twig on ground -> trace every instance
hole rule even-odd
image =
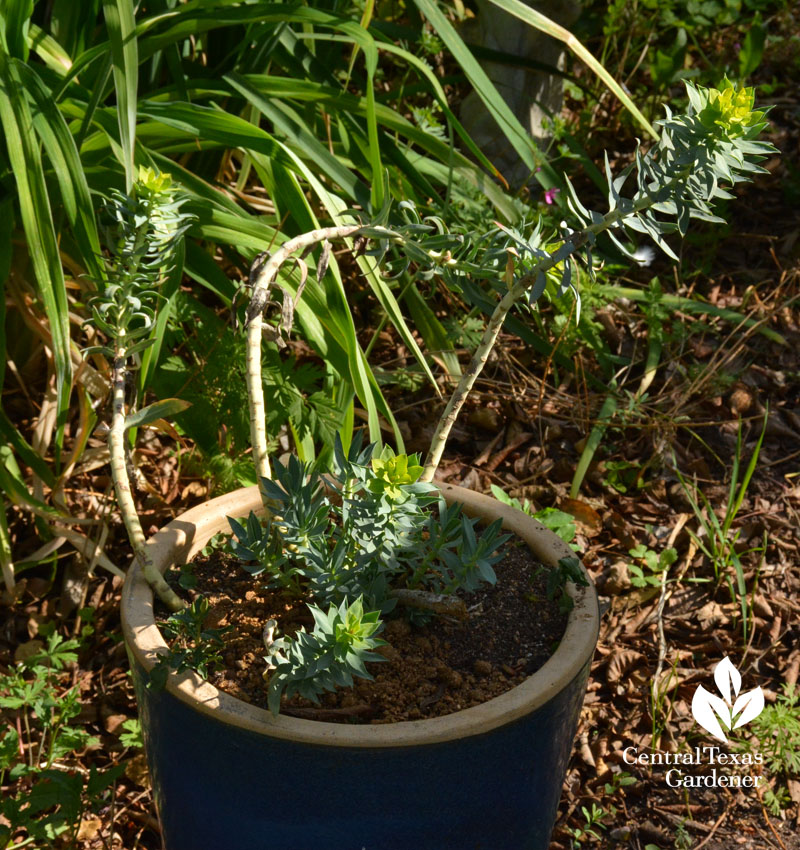
[[[764,819],[772,834],[782,850],[787,850],[786,846],[781,839],[770,820],[766,807],[763,800],[763,792],[761,786],[757,785],[757,796],[760,804]]]
[[[659,806],[653,808],[664,818],[674,825],[677,826],[681,825],[689,829],[702,833],[706,835],[711,832],[714,827],[692,819],[688,819],[684,816],[679,815],[669,811]]]
[[[700,850],[709,842],[728,815],[732,804],[732,799],[728,804],[723,812],[715,822],[706,836],[693,850]]]

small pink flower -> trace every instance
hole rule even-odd
[[[544,198],[545,202],[549,205],[553,204],[555,200],[555,195],[560,192],[560,188],[547,188],[544,193]]]

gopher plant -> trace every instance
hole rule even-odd
[[[126,433],[131,428],[175,412],[184,407],[184,403],[159,403],[134,414],[127,403],[126,394],[127,379],[140,354],[156,341],[151,337],[159,296],[158,289],[171,268],[176,247],[191,218],[181,211],[181,198],[169,175],[140,167],[130,193],[113,192],[103,211],[106,219],[105,238],[108,253],[104,258],[104,280],[96,282],[100,291],[89,301],[92,313],[89,323],[106,336],[106,344],[90,347],[86,353],[99,352],[110,358],[112,363],[112,415],[108,441],[116,497],[135,556],[142,565],[145,577],[165,604],[174,612],[185,605],[154,567],[147,552],[145,538],[131,492],[126,460]]]
[[[419,218],[412,205],[402,201],[393,211],[389,202],[368,222],[357,211],[346,212],[347,221],[296,236],[257,258],[249,277],[250,301],[247,312],[247,381],[253,455],[265,519],[232,520],[235,550],[249,569],[287,593],[307,596],[315,623],[314,632],[276,637],[274,623],[265,629],[272,710],[277,711],[281,694],[296,692],[312,697],[367,673],[364,664],[380,641],[381,617],[399,602],[429,615],[460,611],[452,593],[495,580],[492,567],[502,537],[493,525],[480,538],[459,509],[441,505],[434,519],[432,481],[453,425],[495,345],[509,311],[517,306],[533,309],[551,281],[559,295],[570,289],[579,300],[574,271],[580,264],[593,276],[593,251],[603,233],[626,255],[630,233],[646,235],[671,258],[678,259],[665,238],[685,234],[692,219],[722,223],[712,204],[733,197],[728,189],[764,170],[757,164],[776,149],[757,138],[766,126],[764,113],[753,109],[753,89],[738,89],[726,81],[720,91],[687,84],[688,106],[682,115],[666,110],[657,144],[636,150],[632,163],[615,176],[606,159],[608,211],[588,210],[566,177],[566,196],[572,220],[548,231],[541,221],[526,234],[498,225],[489,233],[454,232],[438,217]],[[286,467],[269,463],[261,347],[264,336],[280,345],[291,330],[294,310],[310,271],[306,258],[317,249],[316,276],[322,281],[335,240],[371,256],[388,276],[408,270],[421,279],[439,276],[455,284],[467,277],[487,282],[496,299],[495,309],[465,371],[443,410],[424,461],[377,447],[356,448],[345,456],[339,445],[327,484],[313,470],[293,459]],[[147,345],[159,282],[170,264],[170,255],[187,222],[168,176],[143,171],[129,196],[115,196],[110,206],[114,223],[109,242],[108,283],[94,301],[94,322],[110,341],[104,349],[113,358],[114,414],[109,442],[117,495],[134,549],[156,591],[174,609],[182,604],[148,562],[143,535],[133,508],[125,466],[125,377],[128,361]],[[301,284],[292,292],[280,282],[286,268],[300,267]],[[280,306],[278,321],[267,318],[271,306]]]
[[[369,676],[363,662],[377,642],[379,618],[397,598],[425,609],[430,587],[447,595],[491,580],[499,528],[491,527],[479,541],[472,524],[441,506],[438,519],[420,517],[452,427],[493,348],[509,311],[517,305],[534,306],[552,279],[560,295],[570,289],[580,299],[573,280],[577,264],[593,276],[593,249],[603,233],[627,256],[630,231],[650,237],[670,258],[678,259],[664,237],[685,234],[692,219],[722,223],[713,206],[714,200],[733,198],[727,188],[763,171],[757,163],[776,149],[757,138],[766,126],[763,112],[753,111],[753,89],[736,89],[726,81],[721,91],[687,84],[687,112],[675,116],[667,107],[658,142],[648,150],[636,149],[634,161],[615,177],[606,158],[609,209],[603,213],[586,208],[566,178],[568,205],[575,220],[562,223],[556,232],[546,232],[541,220],[527,235],[501,226],[487,234],[450,232],[440,219],[418,219],[409,204],[400,204],[400,218],[392,222],[387,206],[373,222],[318,229],[291,239],[253,268],[248,326],[248,382],[255,463],[267,519],[264,526],[252,515],[247,529],[233,520],[239,554],[252,555],[257,567],[285,587],[292,582],[310,597],[315,631],[268,642],[270,705],[277,712],[281,691],[300,693],[311,698],[356,676]],[[487,280],[496,294],[497,304],[468,365],[440,416],[423,468],[416,459],[390,453],[343,458],[338,450],[333,486],[341,492],[341,508],[328,503],[314,474],[294,460],[287,470],[276,464],[275,481],[271,479],[264,420],[261,368],[262,317],[284,262],[300,263],[304,280],[309,271],[303,259],[318,245],[323,245],[316,273],[324,275],[331,240],[356,239],[362,251],[368,243],[388,274],[399,264],[426,278],[437,274],[455,281],[465,276]],[[270,328],[273,339],[290,330],[293,302],[284,291],[280,325]],[[347,650],[347,635],[358,641],[359,650]],[[313,602],[330,605],[326,613]]]
[[[248,571],[271,587],[315,600],[309,607],[315,622],[315,630],[268,641],[268,666],[275,671],[269,678],[269,704],[276,714],[282,692],[289,696],[296,692],[315,701],[322,692],[352,682],[352,675],[369,678],[364,662],[383,660],[371,650],[384,643],[375,636],[383,629],[380,618],[401,603],[416,608],[424,617],[439,612],[461,617],[466,613],[460,600],[450,596],[457,590],[473,591],[483,582],[495,583],[494,566],[509,535],[502,535],[500,519],[487,527],[479,538],[475,531],[476,520],[464,516],[459,505],[447,507],[432,484],[418,481],[423,469],[416,456],[397,455],[387,446],[377,455],[374,444],[361,450],[359,434],[346,456],[337,437],[334,467],[326,478],[292,456],[287,466],[274,462],[275,480],[261,479],[272,508],[263,526],[252,512],[245,524],[229,517],[234,537],[230,546]],[[438,514],[428,510],[438,502]]]

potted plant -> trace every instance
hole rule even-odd
[[[357,557],[342,539],[358,493],[398,512],[382,528],[394,535],[394,550],[431,538],[431,525],[417,535],[416,506],[432,497],[432,480],[451,428],[515,303],[534,304],[554,277],[560,292],[573,285],[573,265],[579,261],[592,273],[592,249],[599,234],[606,233],[625,254],[625,228],[649,235],[672,257],[663,235],[685,231],[691,218],[720,222],[709,206],[715,198],[731,197],[718,183],[746,180],[773,147],[755,139],[764,127],[763,113],[753,111],[752,90],[708,90],[688,84],[689,108],[660,122],[661,140],[615,178],[606,162],[610,210],[604,214],[586,210],[567,179],[568,204],[579,226],[545,234],[540,224],[526,237],[500,226],[490,235],[452,234],[408,214],[398,225],[385,208],[373,221],[323,228],[286,241],[271,255],[253,263],[246,333],[253,456],[261,485],[219,497],[178,517],[145,544],[129,496],[122,441],[126,427],[166,413],[164,407],[125,416],[124,362],[136,345],[134,335],[152,319],[135,279],[142,269],[157,277],[167,265],[170,248],[186,223],[177,194],[164,175],[143,173],[131,196],[119,201],[123,210],[144,202],[147,208],[131,222],[116,216],[120,229],[111,261],[125,269],[123,285],[97,296],[96,311],[113,352],[115,373],[114,419],[110,444],[116,489],[137,559],[123,590],[122,614],[166,849],[264,847],[288,850],[313,848],[547,848],[598,631],[597,599],[581,567],[564,588],[573,605],[559,648],[540,670],[506,693],[479,705],[441,717],[381,725],[350,725],[311,721],[277,713],[282,692],[318,693],[361,673],[378,641],[378,616],[397,589],[417,594],[417,603],[430,591],[411,586],[409,571],[380,563],[364,582],[320,562],[315,537],[330,533],[329,558]],[[305,280],[304,252],[321,245],[317,272],[324,275],[329,242],[340,238],[372,244],[379,261],[388,262],[392,247],[429,272],[479,275],[493,282],[499,300],[481,341],[439,420],[424,467],[404,455],[337,450],[333,477],[339,481],[338,531],[332,532],[318,513],[321,498],[300,463],[273,470],[268,457],[261,373],[262,314],[284,263],[296,259]],[[342,599],[342,604],[316,608],[314,633],[276,637],[270,624],[264,624],[272,712],[249,705],[217,689],[191,670],[167,676],[164,689],[146,687],[169,650],[154,617],[153,591],[173,610],[185,604],[161,578],[168,567],[187,562],[216,534],[229,528],[230,517],[243,554],[289,582],[300,570],[299,587],[313,589],[314,599]],[[522,538],[541,561],[562,575],[574,566],[571,549],[531,517],[489,498],[441,483],[445,514],[455,503],[490,526],[479,572],[488,581],[500,526]],[[291,327],[292,304],[301,295],[302,282],[294,295],[284,291],[279,333]],[[318,527],[284,515],[301,503]],[[463,518],[458,533],[474,539],[473,523]],[[629,198],[620,193],[632,173],[637,187]]]

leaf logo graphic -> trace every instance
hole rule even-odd
[[[760,686],[740,694],[742,676],[726,656],[714,669],[714,678],[720,698],[699,685],[695,692],[692,702],[692,714],[697,723],[714,737],[723,742],[728,742],[724,730],[731,731],[749,722],[759,715],[764,708],[764,695]]]

